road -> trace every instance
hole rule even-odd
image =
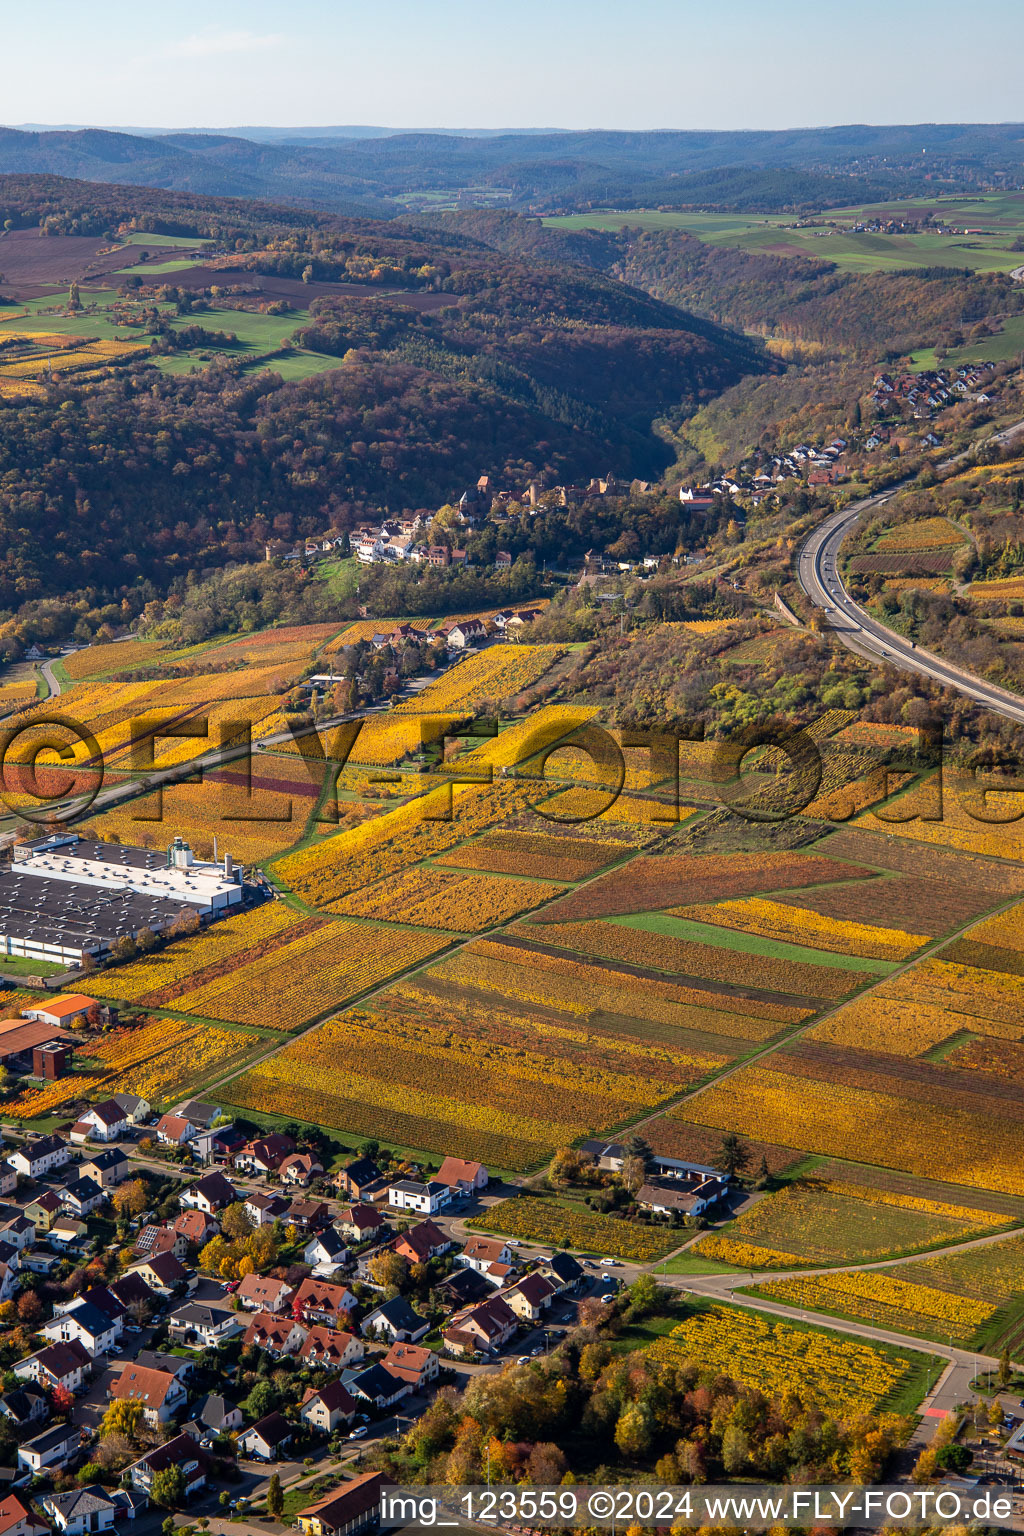
[[[54,665],[53,661],[44,661],[41,665],[40,670],[47,684],[49,691],[49,697],[58,697],[62,692],[62,686],[53,669]]]
[[[814,604],[826,613],[833,633],[850,649],[863,657],[925,676],[970,698],[1015,723],[1024,724],[1024,698],[988,682],[920,647],[883,625],[849,596],[839,571],[839,551],[844,539],[863,514],[885,504],[900,487],[896,487],[865,499],[831,515],[807,537],[798,557],[798,576],[802,589]],[[1008,440],[1024,429],[1024,424],[1018,424],[999,437]]]

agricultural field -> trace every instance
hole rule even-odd
[[[662,1257],[679,1244],[680,1234],[656,1227],[640,1227],[578,1207],[569,1208],[551,1200],[527,1197],[499,1202],[484,1214],[467,1222],[467,1227],[575,1251],[605,1252],[636,1262],[649,1262]]]
[[[390,920],[454,932],[475,932],[501,924],[560,894],[564,887],[549,883],[503,876],[447,872],[426,866],[364,888],[333,904],[331,909],[343,915]]]
[[[864,1263],[968,1239],[1006,1226],[1006,1219],[996,1214],[903,1194],[865,1184],[854,1184],[812,1177],[795,1181],[761,1200],[731,1224],[725,1232],[703,1237],[690,1251],[697,1255],[755,1269],[791,1269],[806,1265]]]
[[[535,684],[567,652],[560,646],[522,644],[491,647],[460,662],[409,700],[397,705],[396,713],[408,714],[452,713],[461,710],[485,709],[488,701],[498,702],[515,696]]]
[[[1015,239],[1024,232],[1024,202],[1012,195],[877,205],[834,210],[813,224],[796,222],[791,214],[774,215],[632,210],[624,212],[607,211],[546,218],[545,223],[560,229],[681,229],[709,244],[783,256],[799,255],[832,262],[841,270],[856,272],[898,271],[916,267],[950,266],[981,272],[1009,272],[1021,264],[1020,252],[1012,249]],[[935,232],[877,233],[854,230],[854,224],[910,217],[916,212],[939,210],[953,227],[983,228],[983,233],[943,235]]]
[[[463,955],[493,947],[485,941],[389,987],[369,1005],[326,1021],[229,1086],[232,1102],[253,1107],[272,1102],[293,1114],[360,1135],[382,1135],[402,1146],[468,1157],[472,1148],[497,1167],[521,1170],[545,1161],[558,1147],[613,1126],[674,1097],[725,1063],[717,1037],[654,1027],[649,1033],[640,1019],[608,1016],[596,1032],[569,1005],[556,1012],[556,1000],[536,1001],[509,977],[507,994],[476,989],[473,966],[463,982]]]
[[[906,1352],[870,1345],[820,1329],[802,1328],[781,1320],[727,1306],[717,1306],[696,1313],[650,1347],[650,1356],[664,1365],[698,1358],[707,1370],[716,1371],[771,1396],[795,1390],[807,1401],[839,1416],[885,1408],[912,1374],[915,1361]]]
[[[43,398],[48,382],[54,378],[74,377],[76,381],[83,382],[103,376],[105,371],[149,356],[148,348],[134,341],[104,339],[98,336],[82,337],[44,330],[16,331],[8,328],[0,317],[0,397],[20,400]]]
[[[1007,1338],[1017,1342],[1024,1291],[1024,1238],[1016,1234],[993,1244],[956,1253],[935,1255],[874,1271],[785,1278],[761,1283],[754,1292],[796,1307],[817,1309],[939,1341],[952,1341],[994,1353]]]

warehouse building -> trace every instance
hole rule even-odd
[[[13,847],[13,865],[0,871],[0,962],[4,954],[65,965],[80,965],[84,953],[99,959],[120,937],[135,937],[143,927],[160,933],[188,913],[204,919],[226,912],[243,900],[242,871],[228,856],[222,865],[196,862],[189,845],[177,837],[166,853],[83,840],[75,833],[60,833]]]

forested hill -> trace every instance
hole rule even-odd
[[[536,217],[505,212],[471,211],[422,216],[422,227],[441,226],[451,238],[460,235],[482,241],[511,258],[566,263],[604,272],[685,310],[729,326],[781,340],[813,342],[829,353],[867,358],[897,357],[941,339],[944,334],[986,319],[1024,312],[1024,286],[1001,273],[971,273],[951,266],[867,273],[840,272],[830,261],[758,252],[705,243],[683,230],[625,228],[618,232],[548,227]]]
[[[857,126],[768,132],[555,132],[478,137],[435,133],[402,133],[381,137],[289,141],[283,130],[279,142],[218,133],[137,134],[96,129],[32,131],[0,128],[0,172],[57,174],[100,181],[167,187],[205,195],[262,197],[353,213],[395,213],[403,196],[483,187],[508,200],[511,207],[536,209],[711,204],[750,209],[842,205],[916,193],[968,189],[990,184],[1021,185],[1021,128],[1016,125],[935,124],[885,127]]]
[[[74,374],[45,378],[34,400],[0,390],[0,607],[86,588],[119,595],[139,581],[158,586],[187,572],[262,555],[266,537],[293,539],[351,526],[386,505],[394,512],[437,508],[488,475],[501,485],[585,483],[598,475],[656,480],[673,458],[662,422],[673,422],[744,378],[776,367],[757,343],[601,272],[573,263],[505,256],[467,232],[302,215],[289,225],[284,210],[72,182],[63,216],[58,183],[42,177],[34,207],[29,178],[0,179],[0,209],[20,225],[115,236],[158,223],[213,239],[200,265],[124,290],[152,307],[133,336],[154,335],[152,349],[110,377],[77,383]],[[276,306],[296,314],[294,340],[329,364],[315,376],[284,382],[271,359],[263,370],[228,352],[195,374],[157,371],[173,315],[207,303],[213,286],[241,295],[230,302],[267,309],[265,296],[250,289],[253,274],[276,276],[291,297]],[[60,251],[63,235],[54,233],[21,245]],[[84,282],[80,325],[88,329],[91,291]]]

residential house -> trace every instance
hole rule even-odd
[[[99,1485],[92,1485],[62,1493],[50,1493],[41,1498],[41,1507],[52,1522],[58,1536],[79,1536],[111,1529],[114,1523],[116,1506]]]
[[[83,1219],[106,1202],[108,1196],[102,1187],[90,1178],[82,1177],[62,1189],[60,1197],[63,1208],[74,1217]]]
[[[360,1331],[365,1336],[376,1336],[395,1342],[414,1342],[429,1332],[429,1322],[418,1314],[403,1297],[397,1296],[371,1311],[361,1322]]]
[[[184,1239],[187,1247],[199,1249],[219,1233],[219,1224],[211,1214],[198,1209],[187,1209],[182,1211],[174,1221],[172,1229],[176,1236]],[[177,1257],[184,1258],[183,1254],[175,1252]]]
[[[49,1244],[60,1252],[75,1251],[84,1241],[89,1231],[85,1222],[69,1215],[60,1215],[51,1225],[48,1237]]]
[[[79,1309],[80,1303],[87,1303],[101,1312],[113,1322],[122,1322],[127,1312],[126,1306],[110,1287],[102,1283],[92,1285],[78,1295],[66,1301],[54,1303],[54,1316],[72,1313]]]
[[[458,1310],[469,1306],[493,1294],[493,1287],[490,1281],[477,1271],[468,1267],[462,1267],[457,1269],[440,1283],[439,1289],[444,1292],[454,1310]]]
[[[142,1402],[145,1422],[152,1427],[170,1420],[185,1403],[188,1391],[179,1376],[170,1372],[143,1366],[134,1361],[125,1364],[120,1374],[107,1388],[107,1396],[112,1400],[128,1400]]]
[[[178,1147],[183,1146],[198,1135],[198,1129],[184,1116],[169,1114],[165,1114],[159,1121],[156,1128],[157,1139],[163,1144]]]
[[[17,1277],[15,1268],[12,1264],[0,1261],[0,1302],[11,1300],[17,1288]]]
[[[181,1114],[191,1122],[198,1132],[211,1128],[214,1122],[221,1117],[222,1111],[220,1106],[206,1101],[193,1100],[185,1104],[181,1110]]]
[[[237,1441],[239,1451],[249,1458],[268,1462],[277,1460],[280,1454],[290,1446],[293,1438],[293,1429],[281,1413],[274,1411],[262,1418],[240,1434]]]
[[[190,1142],[190,1150],[194,1159],[207,1165],[222,1165],[230,1163],[232,1159],[245,1145],[246,1139],[243,1133],[232,1123],[202,1131]]]
[[[450,1187],[454,1192],[473,1193],[485,1189],[489,1181],[489,1170],[481,1163],[448,1156],[444,1158],[435,1180]]]
[[[348,1165],[337,1173],[335,1181],[340,1192],[354,1201],[360,1201],[372,1190],[381,1183],[381,1172],[370,1158],[361,1158]]]
[[[42,1431],[24,1442],[18,1448],[17,1457],[18,1465],[37,1475],[48,1469],[58,1469],[64,1467],[77,1452],[81,1441],[81,1430],[79,1426],[70,1424],[59,1424]]]
[[[124,1092],[117,1092],[113,1097],[127,1118],[130,1125],[137,1126],[144,1124],[150,1117],[152,1113],[152,1107],[146,1099],[135,1094]]]
[[[184,1482],[184,1502],[189,1501],[205,1487],[212,1467],[211,1460],[190,1434],[180,1433],[149,1451],[126,1470],[134,1488],[151,1494],[156,1473],[173,1468],[180,1469]]]
[[[345,1236],[354,1241],[360,1241],[375,1235],[386,1225],[384,1215],[373,1205],[354,1204],[342,1210],[336,1221],[335,1225]]]
[[[31,1426],[45,1422],[50,1412],[49,1400],[40,1392],[21,1387],[12,1389],[0,1397],[0,1413],[20,1430],[25,1430]]]
[[[501,1297],[522,1321],[537,1322],[550,1305],[556,1293],[555,1287],[543,1276],[535,1272],[527,1275],[515,1285],[502,1291]]]
[[[512,1262],[512,1250],[504,1240],[484,1237],[473,1237],[466,1244],[460,1253],[455,1256],[456,1264],[464,1265],[487,1276],[497,1269],[504,1275],[508,1270]]]
[[[322,1175],[324,1171],[323,1165],[314,1154],[307,1152],[296,1152],[284,1158],[277,1169],[283,1183],[307,1187],[313,1179]]]
[[[133,1253],[140,1258],[151,1258],[160,1254],[169,1253],[182,1262],[188,1255],[189,1242],[186,1235],[176,1230],[174,1225],[147,1224],[140,1231],[133,1245]]]
[[[639,1208],[661,1216],[681,1215],[699,1215],[719,1200],[725,1191],[725,1186],[718,1180],[708,1179],[696,1185],[682,1180],[668,1178],[649,1180],[642,1185],[635,1197]]]
[[[544,1276],[553,1286],[558,1294],[564,1294],[576,1288],[585,1277],[585,1272],[581,1264],[571,1255],[566,1253],[556,1252],[550,1258],[541,1262],[536,1272]]]
[[[54,1169],[65,1165],[71,1161],[71,1152],[67,1143],[58,1135],[46,1135],[29,1140],[11,1154],[7,1160],[17,1173],[38,1180]]]
[[[244,1200],[244,1209],[254,1227],[271,1226],[277,1221],[286,1218],[288,1211],[288,1202],[276,1193],[263,1193],[257,1192],[246,1196]]]
[[[295,1353],[305,1339],[307,1330],[291,1316],[279,1316],[266,1312],[260,1312],[254,1316],[246,1329],[243,1342],[245,1346],[253,1345],[274,1356]]]
[[[193,1404],[191,1409],[192,1417],[184,1428],[198,1439],[229,1433],[241,1428],[243,1424],[242,1410],[220,1394],[211,1393],[206,1395]]]
[[[75,1338],[66,1342],[52,1343],[13,1366],[13,1374],[20,1379],[32,1381],[45,1388],[52,1389],[59,1386],[70,1392],[78,1392],[84,1384],[93,1364],[92,1358],[83,1345]]]
[[[480,620],[464,620],[444,624],[439,627],[437,632],[444,637],[449,648],[463,651],[469,646],[486,638],[486,626]]]
[[[47,1527],[33,1515],[23,1502],[15,1494],[8,1494],[0,1500],[0,1536],[47,1536]]]
[[[498,1294],[454,1315],[442,1333],[445,1344],[452,1354],[466,1356],[499,1350],[514,1334],[519,1322],[517,1315]]]
[[[81,1177],[91,1179],[104,1190],[114,1187],[131,1174],[132,1166],[130,1159],[118,1148],[112,1147],[99,1152],[82,1163],[79,1170]]]
[[[52,1343],[78,1340],[94,1359],[114,1348],[122,1332],[123,1309],[118,1316],[112,1317],[88,1300],[79,1297],[70,1309],[54,1317],[41,1328],[40,1333]]]
[[[233,1184],[218,1170],[214,1169],[189,1186],[179,1197],[179,1205],[184,1208],[193,1209],[212,1215],[238,1200],[238,1192]]]
[[[293,1293],[293,1287],[280,1279],[249,1273],[242,1278],[235,1293],[236,1298],[244,1309],[278,1313],[285,1311],[287,1304]]]
[[[370,1472],[354,1478],[299,1512],[297,1522],[303,1536],[353,1536],[376,1525],[379,1518],[382,1486],[394,1486],[393,1479],[381,1472]]]
[[[348,1249],[339,1232],[334,1227],[329,1227],[319,1232],[308,1241],[303,1252],[304,1262],[321,1271],[332,1271],[348,1261]]]
[[[233,1165],[235,1169],[248,1174],[264,1174],[277,1171],[284,1159],[296,1151],[295,1141],[289,1136],[275,1132],[245,1145],[233,1158]]]
[[[409,1382],[390,1372],[380,1362],[375,1362],[347,1378],[346,1385],[349,1391],[355,1398],[363,1400],[379,1411],[392,1406],[411,1393],[412,1388]]]
[[[434,1222],[428,1220],[417,1224],[398,1236],[393,1244],[394,1251],[408,1260],[410,1264],[422,1264],[447,1252],[454,1244]]]
[[[435,1352],[424,1346],[397,1341],[390,1348],[382,1363],[389,1372],[407,1382],[415,1392],[421,1390],[425,1384],[436,1379],[440,1369],[440,1360]]]
[[[411,1210],[424,1215],[433,1215],[449,1204],[453,1193],[449,1186],[436,1181],[422,1182],[403,1178],[390,1186],[387,1192],[389,1205],[392,1209]]]
[[[35,1241],[37,1234],[35,1222],[25,1213],[17,1210],[13,1216],[5,1214],[0,1223],[0,1256],[7,1263],[16,1262],[16,1255],[20,1253]]]
[[[171,1253],[162,1253],[133,1264],[126,1273],[139,1275],[153,1293],[165,1297],[169,1297],[180,1289],[189,1286],[194,1287],[197,1278]]]
[[[111,1098],[96,1105],[80,1116],[75,1129],[87,1126],[89,1139],[105,1142],[114,1141],[125,1135],[130,1123],[124,1109],[115,1099]]]
[[[1,1159],[0,1164],[0,1198],[13,1194],[17,1188],[18,1172],[12,1165],[9,1159]]]
[[[292,1201],[287,1212],[287,1222],[301,1231],[314,1231],[327,1226],[330,1221],[330,1210],[325,1202],[318,1200],[298,1199]]]
[[[231,1311],[214,1309],[199,1302],[189,1302],[173,1311],[168,1322],[168,1333],[179,1343],[189,1347],[213,1348],[242,1332],[242,1325]]]
[[[308,1324],[320,1323],[332,1326],[339,1322],[344,1324],[357,1304],[355,1296],[345,1287],[310,1276],[301,1283],[292,1302],[293,1315]]]
[[[350,1423],[356,1412],[356,1402],[343,1384],[336,1379],[319,1389],[308,1387],[304,1395],[300,1409],[300,1417],[307,1425],[325,1435],[332,1434],[342,1426]]]
[[[319,1369],[340,1369],[350,1367],[363,1360],[365,1349],[361,1339],[353,1333],[320,1326],[311,1327],[299,1350],[299,1357],[306,1365]]]
[[[127,1272],[115,1281],[111,1282],[108,1288],[111,1292],[128,1310],[133,1316],[146,1314],[151,1310],[156,1299],[153,1291],[144,1280],[143,1276],[137,1273]]]

